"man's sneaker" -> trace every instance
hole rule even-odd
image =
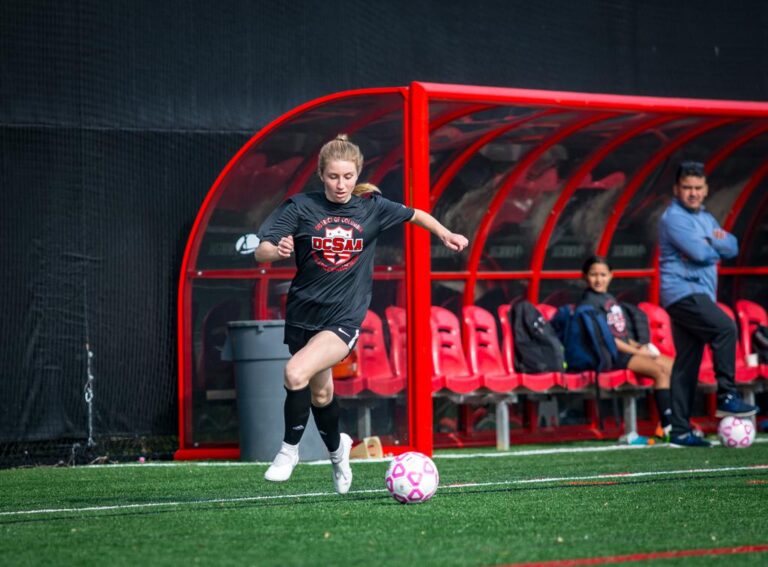
[[[352,440],[348,434],[340,433],[340,444],[336,451],[330,452],[330,458],[333,469],[333,481],[337,493],[341,494],[345,494],[349,491],[352,481],[352,471],[350,465],[350,453],[352,445]]]
[[[760,409],[757,406],[751,405],[744,402],[739,394],[734,391],[718,398],[718,402],[715,417],[735,416],[740,417],[748,417],[756,415]]]
[[[670,446],[675,447],[712,447],[712,444],[704,439],[697,436],[690,432],[683,435],[671,437],[670,442]]]
[[[299,445],[291,445],[283,442],[280,450],[277,454],[272,463],[265,473],[265,479],[270,481],[277,482],[287,481],[290,477],[293,470],[299,461]]]

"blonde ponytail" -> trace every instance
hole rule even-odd
[[[356,185],[352,193],[353,195],[358,196],[369,196],[374,193],[382,194],[381,193],[380,189],[376,186],[370,183],[361,183]]]

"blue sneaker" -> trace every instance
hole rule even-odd
[[[748,417],[756,415],[759,411],[758,407],[744,402],[739,394],[734,391],[723,396],[719,396],[715,417],[735,416],[740,417]]]
[[[712,447],[711,443],[702,438],[697,436],[690,432],[679,436],[670,437],[670,447]]]

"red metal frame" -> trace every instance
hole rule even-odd
[[[430,377],[432,373],[431,364],[431,329],[430,325],[431,287],[422,283],[429,281],[431,272],[430,235],[426,231],[407,226],[407,284],[408,342],[408,394],[410,443],[418,450],[431,455],[433,446],[432,431],[432,397]],[[429,166],[429,98],[424,88],[414,83],[411,87],[409,103],[409,146],[407,154],[409,161],[406,165],[409,205],[427,211],[431,210],[429,199],[430,173]]]
[[[473,86],[419,82],[411,84],[423,87],[432,100],[459,100],[523,106],[546,106],[597,111],[671,113],[694,115],[708,115],[762,118],[768,117],[768,104],[762,102],[744,101],[727,101],[711,99],[690,99],[619,95],[495,87]]]
[[[579,271],[542,271],[547,244],[566,203],[582,176],[620,144],[656,122],[661,123],[685,116],[712,117],[705,123],[671,140],[644,165],[624,190],[608,220],[597,251],[606,254],[619,221],[634,194],[653,170],[676,149],[708,131],[738,119],[768,118],[768,103],[674,99],[436,84],[414,82],[409,87],[358,90],[338,93],[306,103],[278,118],[251,138],[232,159],[217,178],[207,195],[193,225],[182,262],[178,301],[179,425],[180,448],[175,458],[237,458],[239,451],[232,447],[190,448],[185,433],[190,423],[190,393],[186,385],[191,379],[191,322],[186,315],[191,312],[191,283],[198,278],[242,278],[260,280],[265,291],[269,280],[290,278],[292,270],[264,267],[247,270],[211,270],[195,272],[191,264],[197,257],[205,226],[219,198],[222,183],[236,163],[248,150],[292,119],[316,107],[341,99],[359,96],[400,94],[403,98],[404,134],[403,146],[405,198],[407,204],[427,211],[431,210],[430,185],[430,132],[461,115],[471,114],[496,105],[535,107],[534,114],[518,119],[517,127],[536,116],[573,110],[589,113],[562,127],[542,142],[544,148],[598,121],[625,113],[648,113],[652,118],[640,125],[623,131],[601,146],[569,179],[537,242],[530,269],[514,272],[477,271],[492,222],[516,180],[544,151],[538,147],[532,150],[510,171],[498,189],[472,244],[466,271],[432,273],[429,234],[408,224],[405,229],[405,298],[408,315],[408,446],[384,448],[392,452],[412,448],[430,454],[433,448],[430,352],[430,326],[431,287],[424,282],[453,279],[466,281],[464,304],[472,304],[476,279],[530,279],[532,295],[542,279],[580,278]],[[483,144],[514,127],[508,123],[482,135],[439,172],[431,193],[436,202],[449,182]],[[768,131],[768,124],[762,123],[748,128],[713,155],[708,165],[711,169],[750,140]],[[736,201],[723,227],[732,228],[738,213],[768,173],[768,165],[760,164]],[[459,101],[468,105],[430,121],[431,102]],[[721,268],[723,275],[768,275],[768,266]],[[395,149],[378,162],[373,176],[383,177],[396,161],[400,149]],[[648,268],[616,271],[616,277],[656,277],[656,266]],[[403,277],[402,270],[376,269],[375,278]],[[756,209],[759,218],[768,206],[767,196]],[[753,217],[745,239],[751,239],[757,219]],[[527,431],[525,436],[537,435],[539,431]],[[305,164],[303,170],[310,172],[314,169]],[[357,120],[370,120],[375,113]]]

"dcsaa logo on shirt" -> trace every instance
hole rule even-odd
[[[626,330],[627,326],[621,307],[614,303],[609,308],[607,314],[607,320],[608,326],[616,329],[619,334],[623,334]]]
[[[324,261],[333,266],[340,266],[346,264],[350,259],[354,253],[362,252],[363,246],[363,239],[353,237],[354,228],[346,229],[340,226],[334,227],[325,227],[325,237],[312,237],[312,246],[313,250],[320,252]]]

